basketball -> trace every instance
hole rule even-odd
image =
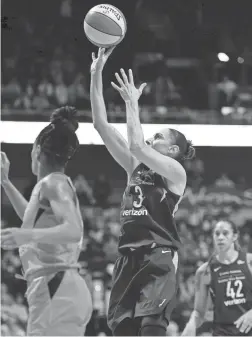
[[[126,20],[123,14],[119,9],[114,6],[106,4],[100,4],[90,9],[86,16],[84,20],[84,31],[89,41],[95,45],[99,47],[108,47],[116,45],[120,43],[123,39],[125,35],[127,29],[127,25]]]

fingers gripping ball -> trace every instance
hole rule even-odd
[[[122,12],[117,8],[111,5],[104,4],[100,4],[90,9],[86,16],[84,20],[84,31],[89,41],[95,45],[99,47],[108,47],[116,45],[120,43],[126,34],[127,28],[126,20]]]

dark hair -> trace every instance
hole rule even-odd
[[[192,142],[186,139],[186,137],[180,132],[174,129],[170,129],[172,135],[174,139],[174,144],[179,146],[180,151],[180,155],[176,159],[183,162],[183,161],[193,159],[195,156],[196,151],[192,144]]]
[[[232,229],[232,230],[234,234],[238,234],[239,232],[239,231],[237,227],[234,222],[228,219],[221,219],[219,220],[218,220],[214,226],[213,231],[216,227],[216,225],[222,222],[229,224]]]
[[[77,111],[74,107],[64,106],[53,111],[50,120],[51,123],[42,130],[38,136],[35,142],[36,144],[41,146],[41,151],[52,161],[58,165],[65,165],[69,159],[71,159],[74,154],[79,146],[79,142],[75,132],[78,128],[78,122],[76,117]]]

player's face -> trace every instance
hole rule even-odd
[[[231,225],[227,222],[222,221],[222,222],[217,223],[216,227],[215,227],[213,235],[214,239],[214,243],[217,251],[220,252],[225,252],[231,248],[234,244],[238,237],[238,235],[234,233]]]
[[[156,133],[153,137],[148,139],[145,144],[152,146],[151,147],[160,153],[166,155],[173,157],[176,157],[176,155],[179,151],[179,147],[178,146],[173,144],[172,139],[172,137],[170,129],[164,129]]]
[[[37,142],[35,142],[32,149],[31,153],[32,167],[32,173],[35,175],[39,174],[38,173],[38,169],[39,163],[38,159],[40,151],[40,147],[35,143]]]

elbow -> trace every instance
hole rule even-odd
[[[93,126],[96,131],[98,131],[99,127],[99,123],[97,123],[94,119],[93,121]]]
[[[102,123],[97,122],[99,121],[93,120],[93,126],[95,130],[99,133],[100,132],[101,124]]]
[[[93,125],[96,131],[99,133],[103,130],[101,129],[104,129],[106,125],[104,124],[108,123],[106,121],[98,120],[94,120],[93,123]]]

